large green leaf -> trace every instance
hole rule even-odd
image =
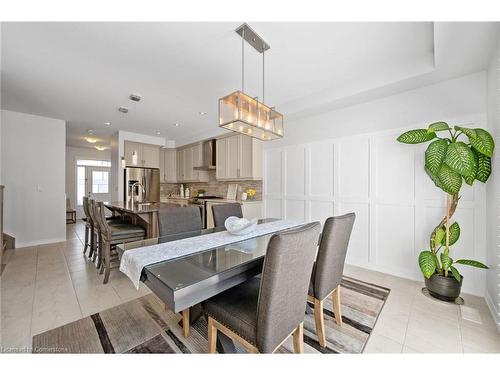
[[[446,154],[444,161],[448,166],[461,175],[465,177],[468,177],[472,175],[474,171],[475,161],[474,156],[468,146],[463,142],[455,142],[457,143],[452,143],[448,146]]]
[[[463,132],[466,135],[470,138],[476,138],[477,136],[476,131],[473,129],[458,126],[454,126],[455,130]]]
[[[445,158],[448,146],[447,140],[443,139],[439,139],[430,143],[425,153],[425,165],[433,174],[437,174],[441,165]]]
[[[449,233],[449,244],[450,246],[455,244],[458,240],[460,236],[461,230],[459,225],[458,222],[454,222],[451,226],[450,224]],[[443,240],[446,241],[446,238]]]
[[[445,270],[451,269],[450,268],[453,263],[453,259],[447,255],[443,252],[440,255],[440,256],[442,267]]]
[[[464,176],[464,179],[467,184],[471,186],[472,186],[474,181],[475,181],[477,175],[478,163],[478,156],[480,154],[471,147],[470,148],[472,153],[474,157],[474,163],[473,172],[468,176]]]
[[[433,132],[427,132],[427,129],[415,129],[406,132],[400,135],[397,139],[399,142],[409,144],[416,144],[426,142],[431,140],[435,138],[436,136],[437,135]]]
[[[450,265],[450,269],[453,275],[458,282],[462,281],[461,280],[461,276],[459,272],[455,267],[451,266]]]
[[[437,177],[442,189],[446,192],[452,195],[458,194],[461,188],[462,182],[462,176],[449,167],[447,164],[443,163],[440,168],[438,172],[436,177]]]
[[[460,259],[454,262],[456,263],[466,265],[478,268],[488,269],[489,267],[478,261],[466,259]]]
[[[449,125],[445,122],[441,122],[443,121],[439,122],[436,122],[429,125],[427,131],[430,132],[443,131],[448,130],[450,129]]]
[[[433,173],[426,167],[428,166],[424,166],[424,169],[425,171],[437,187],[443,190],[444,190],[440,181],[439,182],[439,178],[436,176],[438,175]]]
[[[434,254],[430,251],[422,251],[419,256],[418,260],[421,271],[425,278],[429,278],[435,273],[436,267],[435,259]]]
[[[445,231],[443,228],[439,228],[436,232],[436,234],[434,240],[435,245],[439,245],[442,244],[443,240],[444,239],[445,239],[446,232]]]
[[[484,183],[487,181],[491,174],[492,169],[491,162],[491,158],[480,153],[474,150],[474,152],[477,158],[477,167],[476,174],[475,178],[480,181]]]
[[[483,129],[478,128],[475,129],[476,137],[469,137],[469,140],[472,146],[480,153],[491,158],[493,154],[494,148],[495,146],[494,141],[490,133]]]

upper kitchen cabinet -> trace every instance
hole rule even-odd
[[[172,183],[177,183],[177,151],[174,149],[162,149],[160,152],[160,178],[161,182]]]
[[[240,134],[217,139],[216,156],[217,154],[216,177],[219,180],[258,180],[262,179],[262,156],[263,152],[262,145],[262,141],[245,135],[238,135]]]
[[[124,144],[124,153],[126,166],[134,166],[150,168],[159,168],[160,164],[160,151],[159,146],[155,145],[144,144],[135,142],[125,141]]]
[[[202,143],[196,143],[196,144],[183,147],[177,150],[177,178],[178,182],[208,182],[208,172],[202,171],[194,170],[195,167],[201,167],[203,163],[203,152]]]

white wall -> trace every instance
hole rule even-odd
[[[431,123],[437,119],[454,118],[471,114],[482,113],[486,112],[486,72],[480,72],[466,76],[394,95],[310,117],[294,120],[288,119],[285,113],[285,137],[281,140],[264,143],[266,147],[277,147],[324,139],[341,137],[390,129],[397,129],[413,124]]]
[[[1,110],[2,122],[2,180],[5,187],[5,232],[16,237],[16,247],[20,247],[60,241],[64,241],[66,236],[65,219],[65,121],[10,111]]]
[[[270,142],[265,150],[265,184],[264,189],[266,217],[323,221],[326,217],[352,211],[356,212],[357,217],[347,259],[348,263],[422,281],[417,262],[419,252],[428,247],[428,236],[443,214],[445,208],[444,193],[435,187],[423,170],[423,155],[426,145],[414,146],[399,144],[395,138],[405,129],[427,126],[430,121],[446,120],[453,124],[473,123],[476,127],[486,127],[485,74],[481,73],[333,112],[286,126],[286,138],[278,143]],[[473,189],[465,187],[455,218],[463,228],[461,240],[454,248],[454,256],[486,260],[485,186],[477,183]],[[461,267],[464,278],[464,291],[484,296],[486,275],[484,271]],[[371,127],[377,131],[356,134]],[[339,137],[334,135],[350,133],[358,135]],[[395,128],[399,129],[380,131],[382,127]]]
[[[488,124],[496,143],[496,149],[493,161],[493,171],[487,186],[487,241],[488,263],[490,267],[487,279],[487,292],[486,299],[500,330],[500,226],[500,151],[499,153],[500,144],[500,45],[491,61],[488,71]]]
[[[66,147],[66,182],[65,187],[66,197],[69,198],[73,208],[76,208],[77,212],[77,217],[80,218],[85,217],[81,207],[77,207],[76,196],[76,162],[78,159],[97,160],[102,160],[111,161],[109,150],[100,151],[96,149],[90,148]]]
[[[165,138],[146,135],[123,131],[119,131],[111,137],[111,164],[112,162],[111,172],[112,200],[123,200],[123,169],[121,165],[121,157],[124,156],[124,142],[129,141],[155,145],[161,146],[165,146],[166,142]]]

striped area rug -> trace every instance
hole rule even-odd
[[[203,316],[191,326],[191,335],[187,338],[183,337],[180,315],[165,309],[163,304],[153,293],[140,298],[40,334],[33,337],[33,352],[38,353],[207,353],[207,322]],[[317,340],[313,314],[305,315],[304,326],[304,352],[309,353],[362,353],[390,291],[386,288],[344,276],[342,281],[341,296],[343,323],[341,327],[335,324],[333,309],[330,301],[324,301],[325,330],[327,342],[326,348],[321,348]],[[290,337],[276,352],[281,353],[292,353],[294,348]]]

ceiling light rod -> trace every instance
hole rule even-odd
[[[262,53],[263,57],[263,96],[262,101],[264,101],[264,54],[266,50],[270,49],[270,45],[265,42],[248,24],[244,23],[234,31],[242,37],[242,92],[244,92],[244,60],[245,56],[244,53],[244,49],[245,41],[253,47],[260,53]]]

